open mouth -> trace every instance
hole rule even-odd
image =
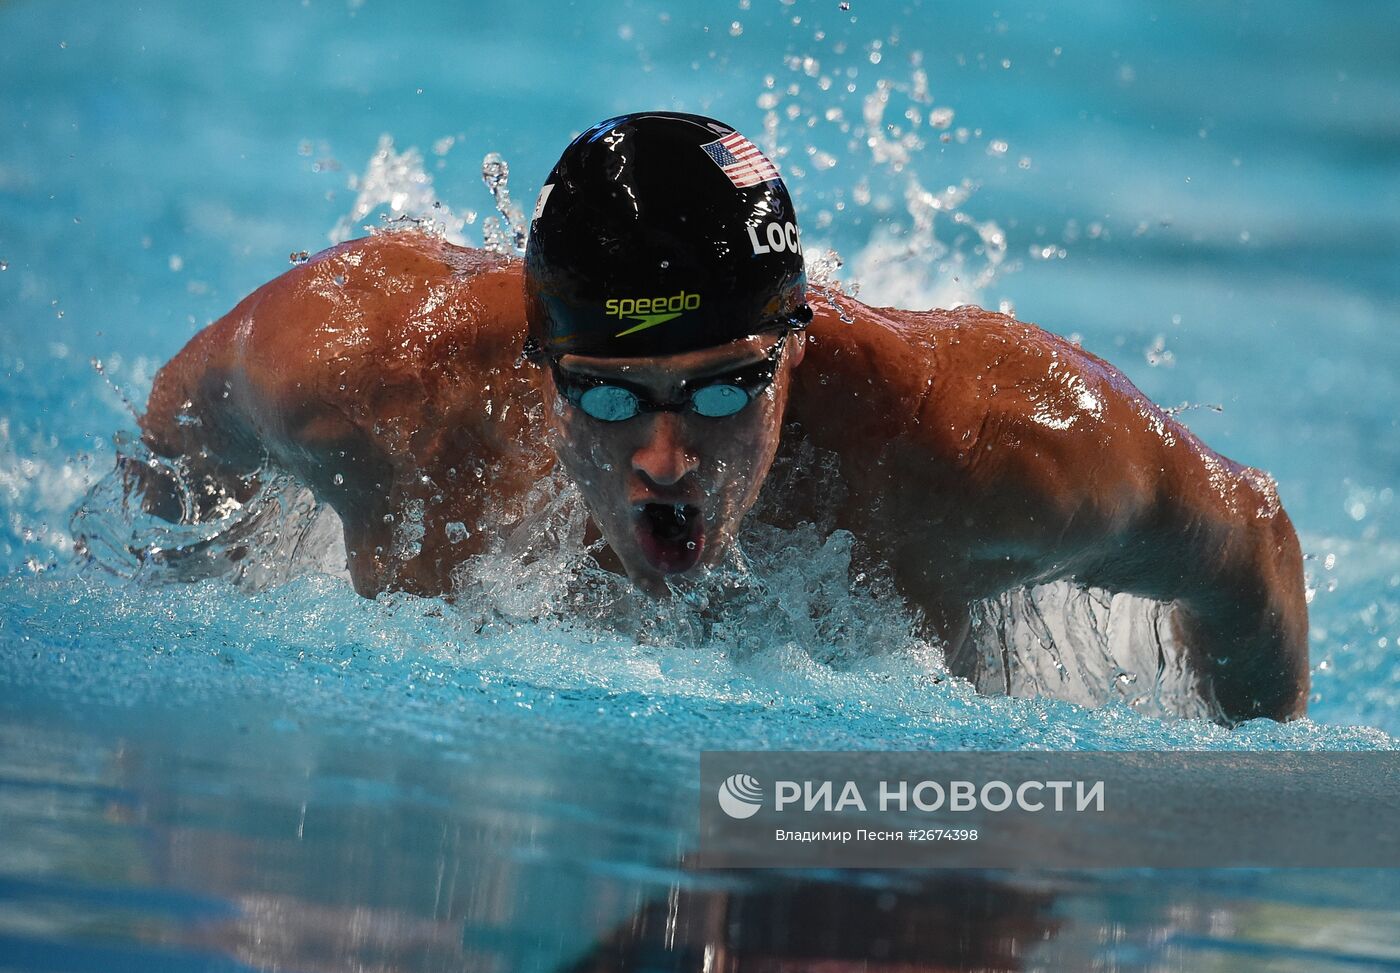
[[[682,573],[691,569],[698,563],[704,548],[701,513],[698,507],[688,504],[647,503],[640,506],[636,518],[636,534],[643,552],[653,567],[664,573]]]

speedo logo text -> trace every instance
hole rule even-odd
[[[605,310],[608,315],[623,318],[632,316],[683,312],[698,309],[701,304],[701,296],[682,291],[669,297],[653,297],[610,299],[605,302]]]
[[[633,320],[635,324],[617,333],[616,338],[642,331],[675,319],[685,312],[698,309],[702,303],[700,295],[682,291],[670,296],[610,299],[604,303],[607,315]]]

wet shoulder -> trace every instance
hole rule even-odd
[[[491,375],[513,370],[524,335],[523,298],[519,261],[456,246],[425,234],[405,232],[379,235],[331,247],[264,287],[231,315],[232,343],[238,349],[244,379],[267,421],[301,430],[294,438],[307,438],[323,426],[339,428],[347,418],[356,426],[388,428],[400,424],[406,435],[422,436],[422,431],[459,415],[467,399],[486,394]]]
[[[820,310],[811,330],[808,354],[795,383],[792,412],[809,430],[837,426],[832,438],[867,450],[874,443],[913,439],[950,460],[969,459],[971,446],[991,434],[1004,434],[1019,442],[1032,433],[1051,435],[1090,425],[1102,419],[1105,399],[1114,395],[1116,384],[1132,387],[1110,366],[1060,337],[1011,316],[970,306],[947,310],[914,311],[870,307],[851,300],[844,315]]]
[[[298,364],[367,359],[408,368],[425,367],[475,349],[507,343],[523,332],[523,306],[519,262],[453,245],[424,234],[400,232],[350,241],[323,251],[258,290],[228,317],[229,337],[251,365],[287,368]]]
[[[838,309],[819,307],[809,330],[807,357],[796,376],[792,409],[821,423],[826,416],[836,416],[845,425],[863,426],[868,434],[886,437],[924,422],[935,405],[952,393],[965,400],[964,386],[1006,359],[1024,337],[1015,329],[1019,324],[1006,316],[974,308],[919,311],[874,307],[846,298]]]

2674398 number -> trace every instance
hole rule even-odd
[[[974,829],[951,829],[934,828],[930,829],[912,829],[908,831],[909,840],[914,841],[976,841],[979,837],[978,831]]]

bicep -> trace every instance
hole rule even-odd
[[[270,464],[317,486],[316,472],[324,449],[339,448],[346,455],[364,455],[363,438],[342,409],[319,393],[325,379],[313,337],[315,323],[325,317],[302,296],[293,276],[285,275],[251,294],[229,313],[197,334],[157,374],[140,424],[143,441],[155,455],[178,460],[200,495],[231,495],[243,500],[256,483],[258,474]]]
[[[974,495],[991,507],[987,528],[976,541],[983,559],[995,559],[1012,550],[1020,555],[1021,583],[1031,584],[1066,578],[1111,589],[1170,600],[1162,569],[1166,540],[1185,545],[1192,531],[1208,524],[1193,507],[1206,481],[1196,454],[1203,446],[1107,365],[1086,357],[1085,363],[1064,362],[1055,370],[1026,379],[987,400],[966,466]]]
[[[1240,561],[1242,551],[1256,547],[1259,535],[1286,520],[1269,477],[1215,453],[1195,435],[1155,406],[1116,372],[1085,387],[1084,401],[1094,403],[1075,423],[1038,423],[1035,409],[1021,410],[1012,424],[1022,434],[1018,452],[1007,459],[1008,477],[1020,483],[1026,500],[1026,534],[1036,542],[1038,561],[1045,579],[1070,576],[1086,584],[1166,601],[1197,597],[1212,586],[1217,565]]]

